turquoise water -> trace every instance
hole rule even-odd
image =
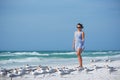
[[[33,51],[29,52],[30,51],[26,52],[28,51],[24,52],[24,51],[19,52],[15,51],[11,52],[2,52],[1,50],[0,55],[0,60],[4,60],[15,59],[20,59],[33,57],[31,58],[35,57],[33,58],[37,57],[35,58],[76,58],[76,53],[71,51],[35,51],[37,52]],[[83,57],[100,57],[111,56],[120,55],[120,51],[84,51],[82,54]]]
[[[5,51],[1,51],[0,54],[0,66],[16,65],[18,65],[22,64],[22,65],[26,63],[33,64],[46,64],[51,63],[56,64],[60,64],[70,61],[74,63],[74,62],[77,63],[77,57],[75,52],[71,51],[18,51],[20,52],[16,51],[10,51],[12,52]],[[112,51],[108,50],[110,51],[84,51],[82,54],[84,63],[85,62],[86,62],[90,60],[91,58],[98,59],[105,59],[109,58],[114,59],[120,59],[120,51]]]

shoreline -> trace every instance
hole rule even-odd
[[[66,58],[61,58],[59,59],[46,59],[39,61],[34,61],[33,59],[33,62],[29,61],[30,62],[25,62],[25,59],[23,62],[19,60],[19,62],[13,62],[15,61],[7,62],[7,61],[3,63],[1,60],[0,65],[0,67],[3,68],[10,69],[11,68],[22,67],[27,64],[32,65],[37,65],[35,66],[40,65],[51,66],[55,66],[60,65],[58,66],[63,65],[78,65],[79,64],[77,58],[72,58],[64,59]],[[113,63],[115,61],[119,61],[120,59],[116,58],[110,58],[104,57],[106,58],[101,57],[102,59],[101,59],[98,57],[93,58],[95,60],[95,64],[97,62],[102,63],[100,62],[105,62],[105,60],[110,59]],[[93,57],[90,58],[91,57],[87,58],[84,58],[83,61],[83,65],[91,64],[90,63],[92,59],[92,58]]]

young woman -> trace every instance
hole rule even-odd
[[[77,25],[77,31],[75,31],[74,36],[73,45],[73,49],[75,49],[78,59],[79,65],[79,67],[83,67],[82,62],[82,58],[81,54],[84,48],[84,37],[85,35],[83,31],[82,32],[83,26],[83,25],[79,23]]]

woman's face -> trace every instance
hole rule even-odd
[[[77,25],[77,28],[80,32],[82,29],[80,25]]]

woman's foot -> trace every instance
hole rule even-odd
[[[80,66],[76,67],[78,69],[78,71],[83,70],[84,70],[84,68]]]

